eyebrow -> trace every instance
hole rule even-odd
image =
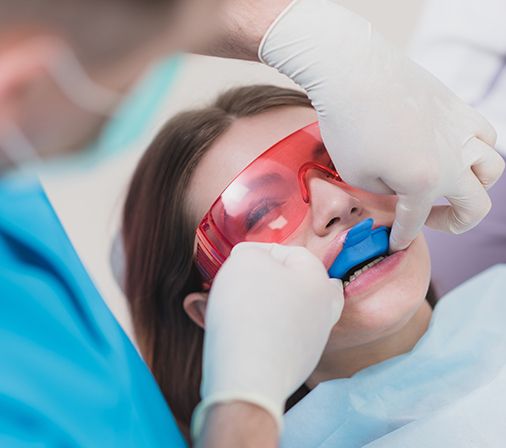
[[[266,184],[273,184],[278,183],[284,179],[279,173],[273,172],[271,173],[265,174],[257,177],[246,183],[250,190],[263,186]]]

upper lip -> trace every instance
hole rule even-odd
[[[323,264],[328,271],[332,265],[341,251],[345,241],[348,233],[352,227],[351,227],[346,230],[339,233],[336,236],[330,243],[326,253],[323,259]]]

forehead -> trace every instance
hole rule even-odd
[[[215,200],[232,180],[247,166],[270,147],[274,144],[295,131],[317,120],[316,112],[312,108],[298,107],[283,107],[274,109],[252,117],[246,117],[235,120],[229,129],[215,142],[199,164],[193,176],[189,191],[191,211],[196,221],[200,221]]]

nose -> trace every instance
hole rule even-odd
[[[352,226],[359,222],[364,210],[359,200],[340,187],[336,182],[332,182],[316,173],[306,179],[310,198],[310,202],[313,230],[319,236],[323,237],[336,230],[336,229],[343,230]]]

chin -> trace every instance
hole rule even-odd
[[[366,293],[345,298],[345,302],[341,319],[334,328],[331,335],[332,344],[335,348],[342,349],[369,343],[396,332],[404,326],[416,313],[424,303],[430,282],[430,262],[429,253],[423,236],[419,236],[408,249],[402,260],[393,272],[389,274],[388,279]]]

